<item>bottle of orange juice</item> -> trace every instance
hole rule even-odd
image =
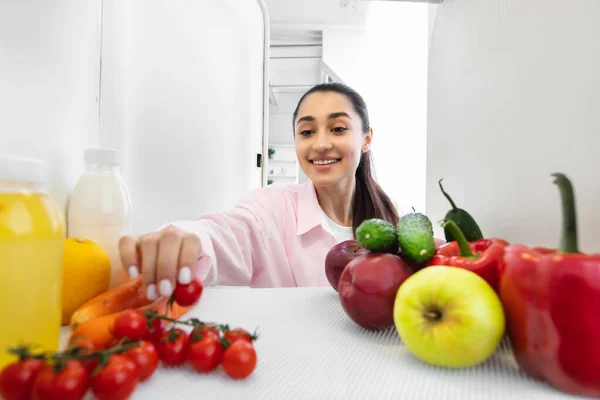
[[[64,218],[53,198],[45,190],[44,165],[41,161],[0,155],[0,369],[17,358],[6,352],[6,348],[24,344],[34,345],[36,350],[47,351],[54,351],[58,348],[61,322],[61,268],[66,230]]]

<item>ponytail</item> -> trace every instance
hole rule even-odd
[[[397,211],[390,198],[383,190],[373,177],[372,168],[372,161],[370,151],[362,153],[360,161],[355,174],[356,180],[355,190],[353,198],[352,213],[353,235],[359,226],[364,220],[378,218],[389,222],[395,226],[399,218]]]
[[[375,180],[372,171],[372,159],[370,151],[362,153],[355,175],[356,181],[352,204],[353,236],[360,224],[365,220],[374,218],[378,218],[391,223],[395,226],[399,217],[396,209],[391,200]],[[335,92],[345,96],[352,104],[356,112],[360,117],[362,121],[362,130],[365,135],[369,132],[370,124],[366,104],[361,95],[351,88],[341,83],[336,82],[320,84],[313,87],[302,96],[293,114],[293,120],[295,122],[299,108],[306,96],[315,92]]]

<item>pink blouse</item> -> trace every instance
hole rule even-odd
[[[323,286],[329,285],[324,271],[324,261],[328,251],[338,243],[317,200],[315,188],[311,181],[307,180],[304,184],[285,186],[268,186],[253,190],[244,197],[231,211],[206,214],[194,221],[178,221],[171,224],[188,232],[197,234],[201,241],[201,251],[197,272],[206,285],[227,285],[261,287]]]

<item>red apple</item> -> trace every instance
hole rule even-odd
[[[337,291],[340,277],[344,269],[349,262],[362,255],[370,253],[368,250],[360,246],[356,240],[347,240],[337,244],[329,250],[325,260],[325,272],[328,280],[332,287]]]
[[[393,311],[396,295],[400,286],[413,272],[409,265],[397,255],[385,253],[370,253],[356,258],[347,265],[340,278],[338,289],[341,305],[348,316],[361,327],[371,330],[376,330],[394,326]]]
[[[402,252],[398,252],[398,256],[414,271],[412,272],[416,272],[426,267],[429,261],[422,261],[420,262],[411,260],[410,258],[403,253]]]

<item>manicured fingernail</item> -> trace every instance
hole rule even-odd
[[[182,267],[179,272],[178,277],[178,282],[181,284],[189,284],[191,281],[192,276],[191,269],[188,267]]]
[[[173,290],[172,284],[171,284],[170,280],[166,279],[164,279],[160,281],[159,286],[159,291],[162,296],[170,296]]]
[[[150,300],[155,300],[158,298],[155,284],[149,284],[146,291],[147,297]]]
[[[134,265],[133,265],[128,268],[128,273],[131,278],[135,279],[139,277],[139,272],[138,268]]]

